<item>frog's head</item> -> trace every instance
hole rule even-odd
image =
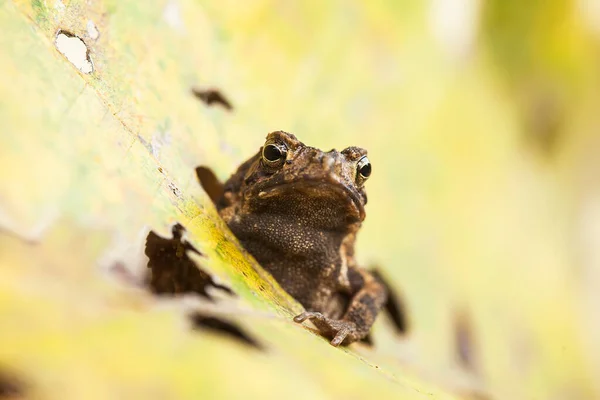
[[[326,152],[303,144],[294,135],[280,131],[270,133],[244,178],[243,201],[246,206],[275,213],[288,211],[310,224],[338,226],[359,223],[365,218],[364,206],[368,200],[363,185],[371,174],[371,165],[366,155],[366,150],[356,147],[348,147],[340,152],[333,150]]]

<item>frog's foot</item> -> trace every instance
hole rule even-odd
[[[322,335],[329,338],[333,338],[330,343],[334,346],[338,346],[344,342],[345,339],[350,339],[346,342],[350,342],[356,340],[358,334],[356,325],[352,322],[341,320],[332,319],[325,316],[318,312],[304,312],[294,317],[294,322],[301,323],[308,319],[312,321],[313,323],[319,330]]]

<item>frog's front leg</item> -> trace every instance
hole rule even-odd
[[[309,311],[304,312],[294,318],[294,322],[301,323],[308,319],[312,321],[322,334],[328,338],[332,338],[331,343],[334,347],[343,344],[348,344],[366,337],[371,327],[375,321],[377,315],[383,306],[387,297],[387,293],[385,287],[375,278],[368,272],[358,268],[349,268],[348,275],[353,292],[349,305],[341,320],[332,319],[325,316],[319,312]]]

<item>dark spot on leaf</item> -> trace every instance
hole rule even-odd
[[[196,170],[197,177],[202,187],[209,197],[212,202],[216,204],[219,198],[223,195],[224,189],[223,185],[218,179],[214,173],[210,168],[203,166],[198,166]]]
[[[384,308],[396,328],[397,328],[398,332],[403,334],[407,332],[409,328],[408,323],[407,313],[405,309],[405,302],[394,288],[378,269],[373,269],[371,272],[374,277],[386,288],[388,295]]]
[[[137,277],[127,268],[123,262],[118,261],[109,267],[109,272],[120,281],[126,284],[133,286],[139,287],[143,285]]]
[[[173,295],[187,293],[196,293],[208,299],[213,300],[206,289],[210,287],[222,290],[230,295],[234,294],[231,289],[215,282],[211,275],[204,271],[187,255],[191,252],[202,256],[202,254],[183,238],[184,227],[177,223],[172,228],[173,239],[163,238],[151,231],[146,238],[145,254],[149,259],[147,266],[150,270],[148,284],[153,293],[165,295]]]
[[[25,394],[25,385],[22,380],[13,373],[6,370],[3,367],[0,371],[0,399],[15,399],[24,398]]]
[[[543,154],[551,157],[559,146],[564,123],[564,107],[561,103],[559,98],[546,88],[536,88],[526,101],[523,108],[526,140]]]
[[[158,167],[158,170],[161,174],[164,173],[162,167]]]
[[[266,290],[264,286],[261,284],[259,285],[259,289],[262,293],[263,292]]]
[[[454,329],[455,357],[457,361],[461,366],[470,371],[475,373],[478,371],[477,364],[475,347],[473,330],[469,315],[464,311],[460,311],[455,314],[454,319]]]
[[[181,198],[181,194],[180,190],[176,187],[174,183],[170,182],[169,182],[168,186],[171,191],[177,198]]]
[[[492,400],[493,398],[491,395],[485,392],[481,389],[471,389],[467,390],[459,390],[457,394],[462,398],[466,400]],[[565,397],[568,398],[583,398],[581,397]]]
[[[240,341],[245,344],[260,350],[263,350],[263,346],[255,339],[237,325],[233,323],[217,317],[204,315],[198,312],[196,312],[190,316],[194,329],[201,329],[221,334]]]
[[[138,134],[137,137],[142,144],[146,149],[148,152],[152,153],[152,145],[145,140],[142,136]]]
[[[206,104],[206,105],[211,106],[214,104],[220,105],[227,110],[230,111],[234,108],[232,105],[219,90],[215,89],[199,89],[193,88],[192,92],[195,96]]]

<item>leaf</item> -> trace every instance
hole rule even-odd
[[[254,2],[187,0],[135,1],[19,0],[0,2],[0,122],[0,344],[0,378],[7,376],[25,396],[44,398],[524,398],[597,398],[599,365],[598,272],[598,136],[597,29],[588,2],[534,1],[527,5],[508,1]],[[390,321],[381,317],[372,331],[373,348],[358,344],[339,350],[290,319],[302,309],[239,246],[198,184],[195,168],[209,165],[222,180],[259,148],[267,132],[281,129],[292,132],[307,143],[323,149],[356,145],[367,148],[374,171],[368,183],[367,219],[358,239],[357,255],[363,266],[379,265],[389,286],[401,292],[410,321],[408,338],[396,335]],[[173,299],[156,298],[145,287],[144,241],[150,230],[165,238],[177,222],[186,228],[186,240],[205,257],[189,256],[221,284],[232,289],[238,297],[220,296],[214,305],[192,296]],[[194,315],[225,322],[261,345],[260,351],[217,329],[194,329]],[[234,109],[206,104],[193,96],[192,89],[221,94]]]
[[[351,350],[337,350],[290,319],[302,309],[239,247],[196,182],[194,168],[225,145],[219,126],[230,116],[217,109],[208,109],[190,95],[190,87],[209,78],[218,81],[218,74],[209,70],[210,45],[218,40],[201,34],[209,29],[191,21],[210,21],[202,8],[190,2],[166,3],[151,9],[133,2],[33,2],[3,3],[0,13],[4,34],[0,42],[0,58],[4,71],[0,79],[2,132],[1,164],[0,307],[5,322],[0,334],[0,362],[17,370],[27,384],[27,395],[44,398],[185,397],[237,398],[242,397],[328,398],[364,395],[451,398],[391,364],[387,370],[376,367]],[[188,240],[206,256],[199,261],[210,273],[233,289],[239,299],[222,299],[214,306],[193,298],[161,300],[142,287],[146,261],[142,253],[144,236],[152,229],[166,237],[170,226],[177,222],[186,227]],[[265,346],[263,352],[254,350],[212,330],[193,330],[190,316],[198,311],[233,322]],[[85,43],[94,71],[83,74],[64,53],[78,49],[57,50],[56,34],[63,31]],[[214,163],[222,171],[237,159],[237,149]]]

